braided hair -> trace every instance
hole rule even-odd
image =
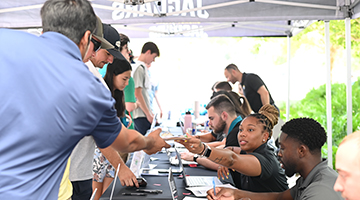
[[[274,126],[278,123],[278,117],[279,113],[277,109],[273,106],[269,104],[264,104],[257,113],[250,114],[249,116],[255,117],[259,122],[263,124],[263,131],[267,131],[269,134],[268,140],[271,138],[272,134],[272,130]]]

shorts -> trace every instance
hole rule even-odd
[[[115,173],[115,169],[105,157],[97,147],[96,148],[94,153],[93,166],[93,181],[98,182],[103,182],[104,178],[106,177],[110,178],[114,178]]]

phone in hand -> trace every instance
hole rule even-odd
[[[146,187],[147,185],[147,181],[142,177],[138,177],[137,180],[139,184],[140,187]]]

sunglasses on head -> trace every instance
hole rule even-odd
[[[101,47],[101,42],[98,41],[93,38],[91,38],[91,41],[94,45],[94,51],[97,52]]]

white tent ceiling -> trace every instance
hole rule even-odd
[[[91,2],[97,15],[106,23],[112,24],[121,32],[127,33],[131,38],[156,36],[160,37],[173,36],[189,36],[194,37],[209,36],[209,37],[218,36],[291,36],[302,30],[314,20],[329,20],[344,19],[348,16],[358,17],[360,11],[360,7],[356,7],[358,0],[325,0],[163,0],[159,1],[147,0],[124,0],[106,0],[92,0]],[[41,28],[40,9],[45,0],[0,0],[0,27],[24,29],[25,28]],[[128,5],[133,3],[141,5]],[[349,6],[344,6],[346,2]]]

